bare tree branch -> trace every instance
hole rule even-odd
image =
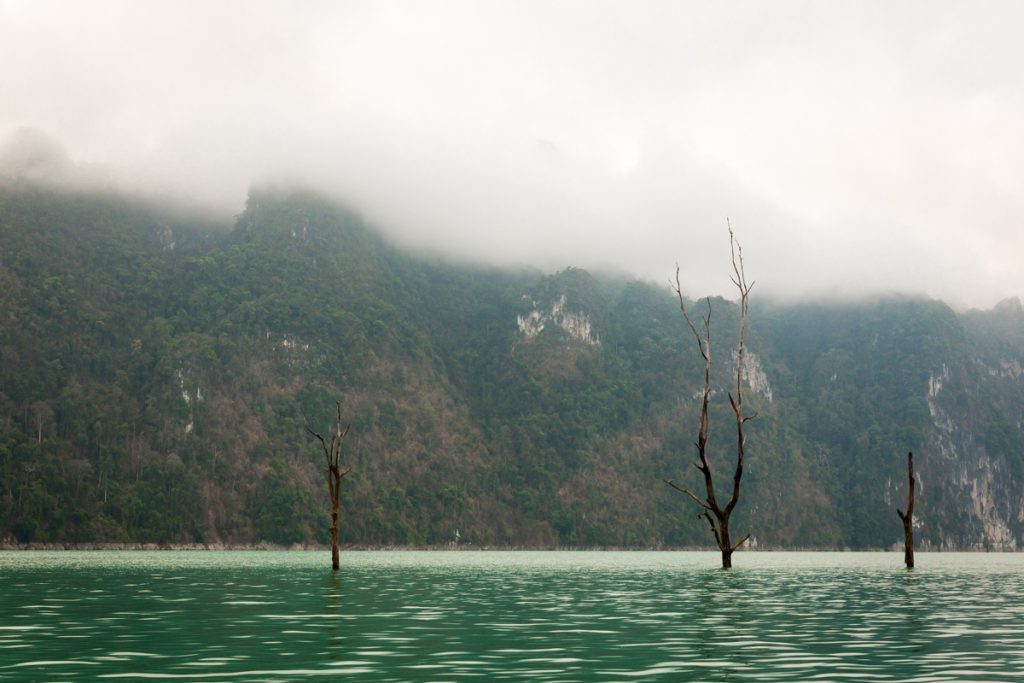
[[[680,309],[688,326],[697,342],[702,357],[707,361],[709,350],[705,348],[705,343],[692,320],[686,308],[680,282],[680,266],[677,264],[674,284],[670,281],[673,290],[677,295]],[[705,330],[708,331],[710,324],[711,311],[710,298],[707,299],[708,311],[707,316],[702,316]]]
[[[306,431],[320,442],[325,457],[326,471],[330,503],[332,508],[330,533],[332,546],[332,566],[334,570],[338,570],[340,566],[339,553],[339,513],[341,480],[353,470],[351,466],[341,472],[340,461],[344,443],[350,429],[350,425],[342,429],[342,413],[341,402],[337,401],[337,406],[335,423],[332,431],[329,444],[323,435],[313,430],[307,423],[305,427]]]
[[[905,535],[905,563],[908,569],[914,568],[913,531],[913,513],[915,498],[915,490],[916,480],[914,475],[913,460],[913,453],[908,451],[907,458],[908,480],[908,502],[906,514],[902,509],[897,508],[897,512],[903,524]]]
[[[664,482],[679,492],[690,496],[698,504],[707,510],[711,509],[706,502],[701,499],[689,490],[678,486],[672,480],[663,479]]]
[[[732,546],[732,550],[734,551],[741,547],[750,537],[750,534],[748,533],[740,539],[737,543]]]
[[[745,354],[745,336],[747,317],[749,309],[749,294],[750,288],[747,284],[743,262],[742,248],[735,239],[730,223],[727,218],[729,231],[734,281],[740,293],[740,310],[735,381],[735,396],[729,393],[729,399],[736,421],[737,447],[737,457],[732,494],[726,508],[727,515],[731,513],[739,501],[740,485],[744,466],[745,438],[743,427],[746,421],[742,411],[743,401],[742,385]]]
[[[681,285],[680,268],[677,263],[674,281],[670,280],[671,289],[676,293],[680,310],[705,362],[703,387],[701,397],[698,438],[695,444],[698,454],[698,462],[693,464],[703,475],[707,495],[704,501],[690,490],[679,486],[669,479],[663,480],[678,491],[686,494],[701,506],[700,516],[706,519],[722,554],[723,569],[731,567],[731,554],[749,538],[749,533],[736,544],[730,543],[729,524],[731,514],[739,501],[744,462],[745,437],[743,428],[746,422],[756,417],[756,413],[746,416],[743,412],[743,388],[746,326],[749,309],[749,295],[754,283],[747,283],[741,246],[736,240],[730,223],[727,218],[731,255],[732,274],[730,278],[739,291],[739,327],[736,351],[735,384],[734,390],[727,393],[735,421],[737,445],[733,486],[729,500],[724,509],[720,507],[716,497],[711,464],[706,453],[709,434],[709,402],[711,395],[711,329],[712,309],[710,297],[706,298],[707,311],[701,318],[703,330],[699,330],[687,308]]]

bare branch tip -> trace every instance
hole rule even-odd
[[[734,551],[741,547],[750,537],[749,533],[743,537],[734,545],[732,546],[731,550]]]

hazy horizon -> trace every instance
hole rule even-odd
[[[969,6],[949,2],[837,5],[808,2],[709,4],[390,2],[309,3],[257,2],[58,3],[0,0],[0,146],[26,128],[52,138],[74,177],[97,177],[110,186],[237,214],[250,186],[276,182],[307,186],[350,205],[401,244],[460,260],[554,270],[570,266],[623,272],[664,283],[679,262],[686,291],[730,295],[727,215],[744,246],[748,271],[767,298],[855,298],[893,292],[936,297],[958,308],[986,307],[1024,292],[1024,271],[1015,263],[1024,249],[1024,203],[1016,181],[1024,175],[1024,76],[1018,68],[1024,49],[1017,38],[1024,8],[1011,2]]]

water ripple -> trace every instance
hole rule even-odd
[[[436,681],[483,677],[499,680],[574,681],[1021,681],[1024,674],[1024,555],[922,554],[915,572],[902,571],[896,554],[744,553],[733,572],[718,571],[712,553],[346,553],[343,572],[331,574],[321,553],[60,553],[0,553],[0,680],[79,680],[86,672],[90,678],[282,681],[337,675],[354,681]]]

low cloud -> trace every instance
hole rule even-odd
[[[61,163],[119,185],[237,214],[250,184],[281,181],[305,183],[347,201],[405,243],[462,258],[549,268],[611,266],[664,282],[679,261],[689,291],[729,293],[726,215],[731,218],[762,292],[787,297],[900,291],[938,296],[956,305],[984,305],[1024,292],[1024,274],[1016,265],[1024,208],[1016,180],[1024,175],[1023,47],[1015,34],[1023,10],[1015,3],[826,4],[811,2],[746,2],[703,6],[675,3],[243,2],[65,3],[0,1],[0,138],[29,126],[50,135],[68,151]]]

